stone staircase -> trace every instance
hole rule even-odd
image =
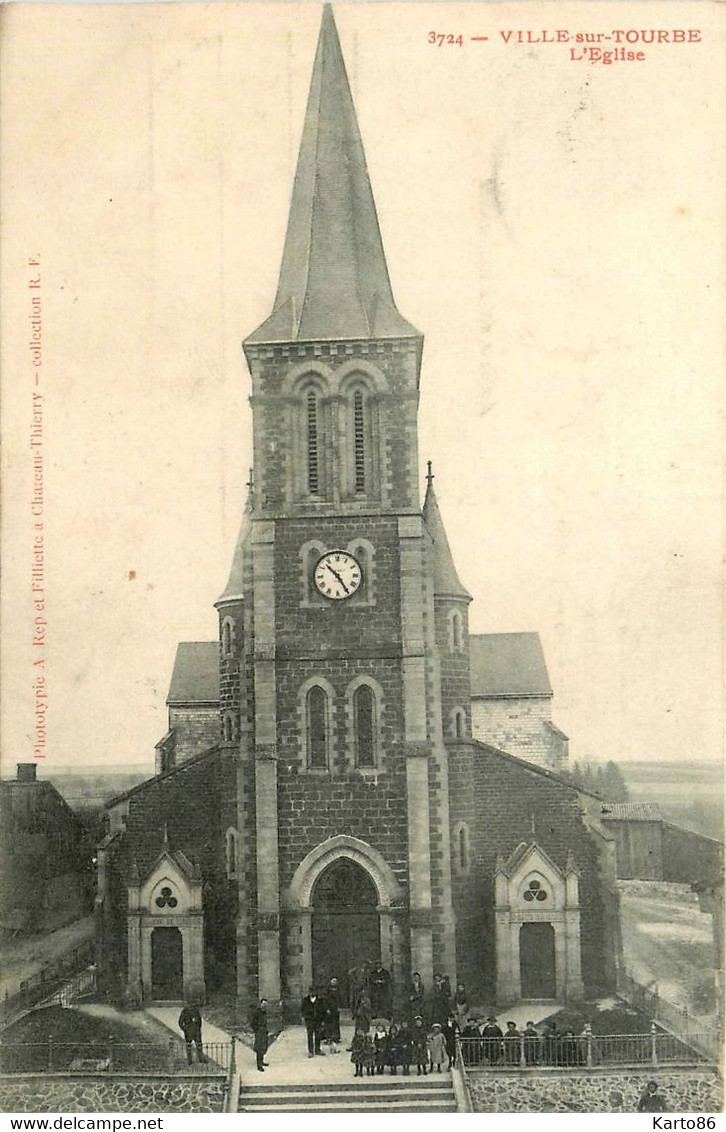
[[[369,1078],[324,1084],[241,1085],[238,1111],[252,1113],[296,1112],[325,1113],[355,1112],[360,1113],[395,1112],[408,1113],[420,1112],[449,1113],[457,1111],[451,1076],[448,1072],[425,1077]]]

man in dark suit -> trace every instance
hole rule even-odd
[[[251,1024],[254,1034],[254,1051],[256,1056],[257,1070],[264,1072],[264,1068],[268,1063],[263,1060],[269,1044],[267,1005],[266,999],[261,999],[251,1018]]]
[[[303,998],[301,1004],[301,1012],[307,1031],[308,1057],[322,1054],[320,1046],[326,1007],[324,1001],[317,993],[315,988],[311,985],[308,995]]]

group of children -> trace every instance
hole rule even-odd
[[[443,1064],[451,1070],[455,1056],[456,1020],[452,1019],[444,1026],[437,1022],[428,1030],[419,1014],[410,1026],[406,1020],[398,1024],[392,1022],[388,1030],[383,1019],[377,1022],[372,1033],[360,1027],[356,1029],[351,1046],[351,1061],[355,1067],[355,1077],[383,1075],[387,1067],[392,1075],[397,1075],[398,1067],[402,1068],[402,1075],[409,1075],[411,1066],[416,1065],[418,1075],[426,1075],[429,1070],[440,1072]]]

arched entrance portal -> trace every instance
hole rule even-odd
[[[526,999],[550,999],[556,996],[555,952],[555,934],[551,922],[524,922],[520,928],[519,948],[520,952],[520,972],[522,997]]]
[[[340,857],[325,869],[315,883],[312,894],[312,961],[313,983],[323,986],[334,976],[338,979],[342,1002],[347,1003],[349,996],[348,972],[366,960],[373,961],[380,956],[381,945],[377,890],[373,880],[364,868],[348,857]]]
[[[183,942],[180,930],[175,927],[155,927],[151,933],[151,973],[152,997],[156,1000],[179,1001],[183,996]]]

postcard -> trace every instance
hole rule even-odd
[[[707,2],[5,4],[2,8],[2,808],[2,1107],[9,1112],[718,1112],[723,1006],[723,90],[723,5]]]

